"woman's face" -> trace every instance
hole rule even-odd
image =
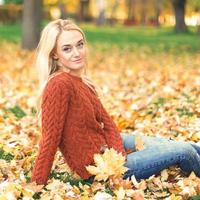
[[[65,68],[70,69],[70,71],[75,73],[79,73],[84,66],[85,65],[86,57],[86,51],[85,42],[83,38],[83,36],[79,31],[75,30],[72,30],[68,31],[63,31],[58,38],[54,54],[54,58],[59,60],[57,61]]]

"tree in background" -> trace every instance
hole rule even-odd
[[[37,45],[39,40],[40,34],[40,27],[42,19],[42,1],[40,0],[25,0],[24,3],[23,15],[22,24],[22,48],[25,49],[32,49],[36,48]]]
[[[199,17],[197,26],[198,28],[197,27],[197,32],[200,36],[200,5],[198,9],[199,15]]]
[[[128,24],[132,25],[130,24],[135,23],[135,14],[134,7],[135,3],[134,0],[126,0],[127,14],[127,19],[125,23],[125,24],[130,25]]]
[[[112,6],[110,18],[110,21],[109,22],[111,26],[116,22],[115,14],[116,14],[117,9],[119,6],[119,0],[115,0]]]
[[[175,20],[175,31],[178,32],[186,32],[187,30],[187,28],[185,22],[185,12],[186,0],[172,0],[173,8],[174,8]]]
[[[125,25],[138,25],[138,24],[155,26],[159,27],[161,23],[171,25],[174,21],[174,17],[176,22],[174,29],[178,32],[182,32],[187,31],[187,27],[184,18],[187,13],[187,18],[186,22],[197,27],[197,31],[200,35],[200,0],[189,0],[191,1],[183,0],[114,0],[76,0],[72,1],[68,0],[41,0],[44,4],[44,19],[49,20],[59,18],[65,18],[69,17],[78,19],[80,21],[89,21],[93,19],[97,16],[96,20],[96,24],[99,25],[105,24],[107,22],[112,26],[118,19],[123,19]],[[22,10],[22,3],[27,4],[31,4],[31,1],[15,0],[4,0],[5,5],[0,7],[0,22],[6,23],[13,22],[11,23],[21,22]],[[41,16],[37,14],[37,10],[31,5],[32,11],[29,13],[31,16],[31,12],[35,16]],[[24,21],[30,20],[31,22],[31,17],[26,18]],[[199,22],[196,21],[199,15]],[[31,37],[31,33],[27,35]],[[185,15],[185,8],[187,12]],[[36,27],[32,25],[29,28],[32,27]],[[37,20],[38,23],[41,20]]]
[[[64,1],[63,0],[59,0],[58,3],[58,4],[60,11],[61,15],[60,18],[62,19],[66,19],[67,17],[66,5]]]
[[[140,24],[144,26],[145,24],[146,26],[146,22],[147,12],[146,10],[147,6],[147,0],[141,0],[140,4],[141,2],[141,11],[140,15],[141,13]]]
[[[127,10],[127,18],[125,21],[125,25],[138,25],[136,24],[144,25],[148,25],[159,26],[160,24],[159,22],[159,18],[161,14],[161,8],[165,8],[163,4],[165,1],[169,1],[167,0],[126,0],[125,3]]]
[[[80,0],[79,3],[78,11],[78,15],[77,16],[79,21],[87,21],[91,20],[89,5],[90,5],[90,0]]]
[[[4,0],[4,3],[7,4],[13,3],[14,4],[22,4],[23,2],[23,0]]]
[[[106,20],[105,13],[106,5],[106,1],[104,0],[96,0],[96,5],[98,12],[98,16],[96,20],[96,25],[99,26],[105,24]]]
[[[155,3],[155,24],[157,27],[161,27],[160,26],[159,18],[161,13],[161,8],[163,1],[161,0],[156,0]]]
[[[199,17],[198,16],[197,28],[197,32],[200,36],[200,1],[198,0],[190,0],[190,5],[191,5],[193,10],[197,13],[198,13]]]

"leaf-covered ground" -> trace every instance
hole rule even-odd
[[[59,152],[56,153],[51,175],[47,187],[38,186],[29,183],[32,167],[38,151],[38,144],[41,134],[37,119],[35,115],[35,100],[37,89],[37,75],[32,63],[34,56],[34,52],[23,51],[16,45],[5,43],[0,45],[0,152],[0,200],[25,199],[23,200],[34,199],[92,199],[96,200],[105,199],[164,199],[177,200],[193,198],[199,199],[198,194],[200,194],[200,180],[193,173],[188,177],[176,166],[170,168],[161,172],[158,176],[153,176],[148,179],[138,182],[132,177],[131,181],[126,180],[122,180],[120,176],[112,176],[108,181],[95,181],[92,185],[83,181],[76,175],[71,172],[64,162]],[[100,49],[91,45],[87,68],[88,75],[99,88],[101,92],[101,98],[103,103],[118,126],[121,131],[128,134],[141,133],[145,135],[158,136],[175,139],[181,141],[186,141],[191,140],[198,143],[200,137],[200,54],[190,54],[184,53],[177,55],[166,53],[153,54],[148,53],[148,49],[142,48],[138,51],[132,52],[125,48],[122,50],[114,46],[102,45]]]

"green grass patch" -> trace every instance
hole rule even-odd
[[[157,52],[188,53],[200,53],[200,36],[196,34],[195,28],[189,27],[189,32],[185,33],[176,33],[173,31],[173,27],[163,27],[159,28],[151,27],[139,27],[141,26],[133,27],[126,27],[121,25],[117,25],[113,27],[105,26],[97,27],[93,24],[79,24],[84,30],[89,44],[96,46],[104,51],[109,50],[111,46],[115,46],[122,51],[126,50],[130,51],[134,51],[143,50],[147,52]],[[0,25],[0,41],[20,42],[21,38],[21,24],[16,24],[14,25]],[[42,24],[45,25],[46,21]]]
[[[18,24],[8,25],[4,25],[0,24],[0,41],[6,41],[16,43],[20,42],[21,38],[21,26]]]
[[[176,33],[173,31],[173,27],[164,27],[160,28],[146,27],[129,27],[117,26],[113,28],[109,27],[96,28],[95,26],[91,25],[84,25],[83,28],[86,34],[87,39],[89,43],[96,44],[94,43],[102,44],[107,43],[109,49],[111,45],[116,45],[123,50],[125,49],[133,51],[137,51],[138,49],[142,49],[148,52],[165,52],[180,53],[184,52],[191,53],[200,52],[200,36],[197,35],[194,28],[190,28],[190,31],[186,33]]]
[[[26,114],[23,110],[19,105],[15,105],[14,107],[6,109],[7,110],[13,113],[17,118],[21,118],[25,116],[26,116]]]
[[[195,196],[188,199],[190,200],[200,200],[200,195]]]
[[[9,152],[5,152],[3,148],[0,148],[0,159],[7,160],[5,161],[11,162],[9,161],[13,160],[14,156],[10,153]]]

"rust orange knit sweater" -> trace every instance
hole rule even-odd
[[[32,173],[31,181],[36,181],[37,184],[46,184],[52,167],[55,154],[58,148],[61,152],[70,169],[75,172],[84,179],[88,178],[92,175],[84,167],[93,163],[93,155],[96,153],[100,153],[100,149],[102,145],[107,144],[110,149],[112,147],[125,156],[127,156],[118,130],[115,124],[102,105],[100,101],[93,91],[84,83],[80,77],[69,74],[65,72],[61,72],[49,80],[44,90],[42,102],[42,136],[39,145],[39,152],[35,161]],[[100,126],[103,121],[104,127]]]

